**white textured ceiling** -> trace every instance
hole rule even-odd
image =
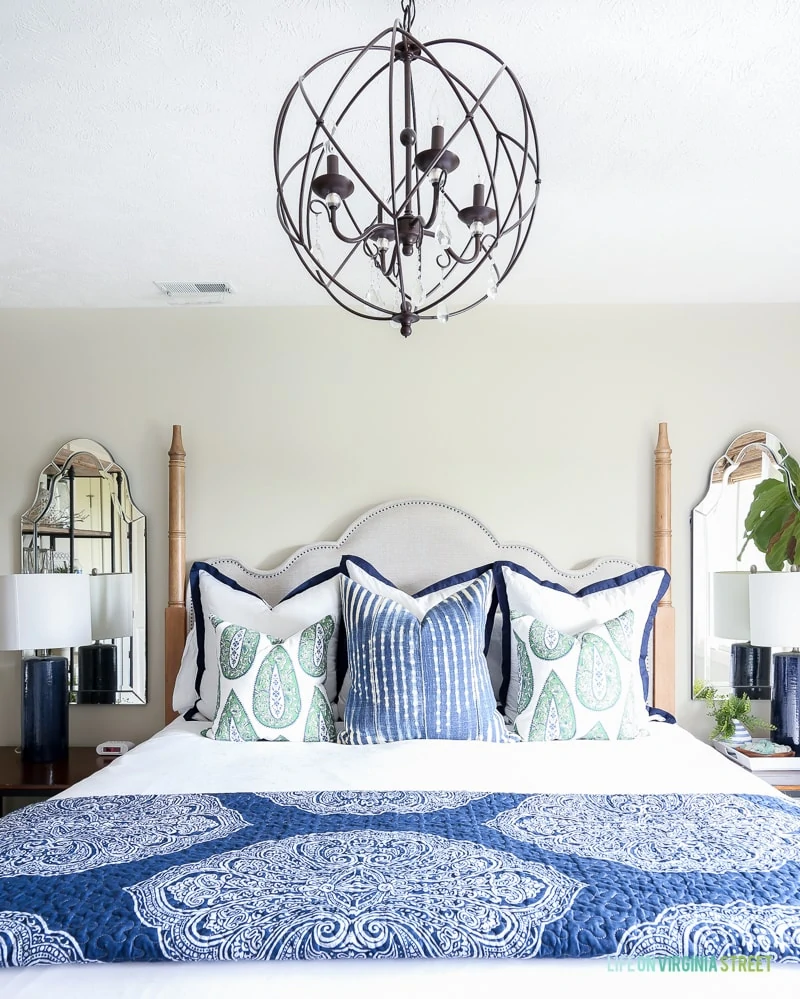
[[[271,153],[274,123],[282,98],[301,72],[329,51],[366,41],[398,16],[399,2],[384,0],[1,0],[0,5],[0,306],[162,306],[152,281],[229,281],[237,291],[230,305],[328,302],[301,269],[277,223]],[[504,57],[527,91],[541,139],[542,191],[529,245],[500,293],[509,302],[616,302],[799,301],[800,285],[800,2],[789,0],[419,0],[415,31],[423,40],[450,34],[481,41]]]

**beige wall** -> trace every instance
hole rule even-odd
[[[356,514],[381,501],[411,494],[449,500],[470,510],[504,540],[534,544],[563,567],[599,555],[620,554],[642,562],[651,559],[652,452],[658,420],[668,420],[673,450],[674,595],[678,622],[678,713],[683,724],[701,734],[708,730],[703,708],[689,701],[689,511],[703,493],[711,462],[737,433],[756,427],[774,431],[794,452],[800,452],[800,426],[793,374],[800,363],[800,306],[572,307],[513,308],[492,303],[444,327],[428,323],[405,342],[398,333],[330,309],[248,309],[168,307],[160,310],[0,311],[0,441],[4,461],[0,489],[0,572],[18,571],[18,516],[32,499],[36,475],[58,446],[73,436],[93,437],[106,444],[128,471],[135,501],[148,516],[150,703],[144,708],[71,708],[71,741],[86,746],[111,737],[141,740],[161,726],[163,613],[166,596],[166,456],[172,422],[183,423],[187,452],[188,557],[230,554],[266,567],[302,543],[334,537]],[[0,745],[19,738],[19,666],[14,654],[0,653]]]

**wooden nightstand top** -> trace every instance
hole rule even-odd
[[[21,754],[16,753],[14,747],[0,747],[0,796],[9,795],[31,795],[56,793],[64,790],[112,762],[115,757],[98,757],[93,747],[70,747],[68,759],[52,763],[28,763],[23,761]]]

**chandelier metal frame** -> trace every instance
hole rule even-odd
[[[424,44],[412,34],[415,0],[401,0],[403,17],[363,46],[349,47],[324,57],[303,74],[287,95],[278,117],[273,148],[279,220],[301,262],[313,279],[350,313],[370,320],[391,321],[407,337],[419,320],[446,319],[464,313],[494,295],[525,247],[536,211],[540,186],[538,136],[529,104],[517,78],[497,55],[479,42],[445,37]],[[388,82],[389,192],[378,193],[355,164],[357,156],[343,146],[341,126],[360,96],[381,82]],[[419,151],[418,100],[414,86],[414,66],[423,63],[437,72],[463,112],[460,122],[447,132],[440,122],[433,124],[430,147]],[[448,178],[462,162],[450,146],[471,136],[479,152],[477,166],[489,180],[474,183],[472,204],[458,206],[447,190]],[[493,76],[480,92],[443,65],[437,54],[446,46],[465,46],[497,64]],[[382,280],[393,301],[380,301],[373,287],[364,295],[348,286],[343,272],[360,248],[367,256]],[[516,137],[496,123],[486,101],[502,78],[510,80],[518,105],[520,133]],[[295,108],[311,115],[311,135],[306,149],[285,168],[282,164],[284,132]],[[321,107],[313,102],[306,82],[316,71],[340,58],[348,62]],[[450,312],[447,304],[482,267],[489,265],[486,292]],[[317,237],[323,219],[344,254],[342,261],[328,266]],[[344,88],[367,55],[383,54],[382,64],[350,94]],[[359,184],[373,208],[367,222],[359,221],[347,202]],[[439,278],[428,292],[422,285],[423,260],[429,248],[434,252]],[[458,249],[454,248],[444,211],[453,212],[466,229]],[[400,93],[403,128],[395,128],[395,100]],[[513,180],[514,190],[502,190],[501,169]],[[432,188],[430,208],[422,209],[427,180]],[[345,105],[336,117],[332,117],[333,102]],[[299,186],[299,197],[289,192],[290,185]],[[339,172],[342,161],[350,175]]]

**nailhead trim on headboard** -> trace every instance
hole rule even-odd
[[[521,544],[503,545],[485,525],[474,516],[454,505],[428,499],[408,499],[388,502],[372,509],[353,522],[336,542],[321,542],[301,547],[282,564],[271,570],[256,570],[231,557],[206,559],[233,577],[247,577],[252,580],[263,581],[279,578],[299,562],[318,552],[341,552],[365,524],[379,517],[387,520],[387,537],[391,534],[392,512],[409,507],[429,507],[434,515],[444,513],[464,518],[477,528],[497,551],[495,561],[505,558],[514,560],[514,553],[522,553],[537,562],[537,569],[548,577],[576,581],[592,577],[607,578],[610,569],[612,575],[632,569],[636,564],[626,560],[615,558],[596,559],[580,569],[570,571],[560,570],[535,548]],[[187,598],[187,619],[190,628],[193,623],[191,600]],[[465,551],[465,561],[469,561],[470,553]]]

